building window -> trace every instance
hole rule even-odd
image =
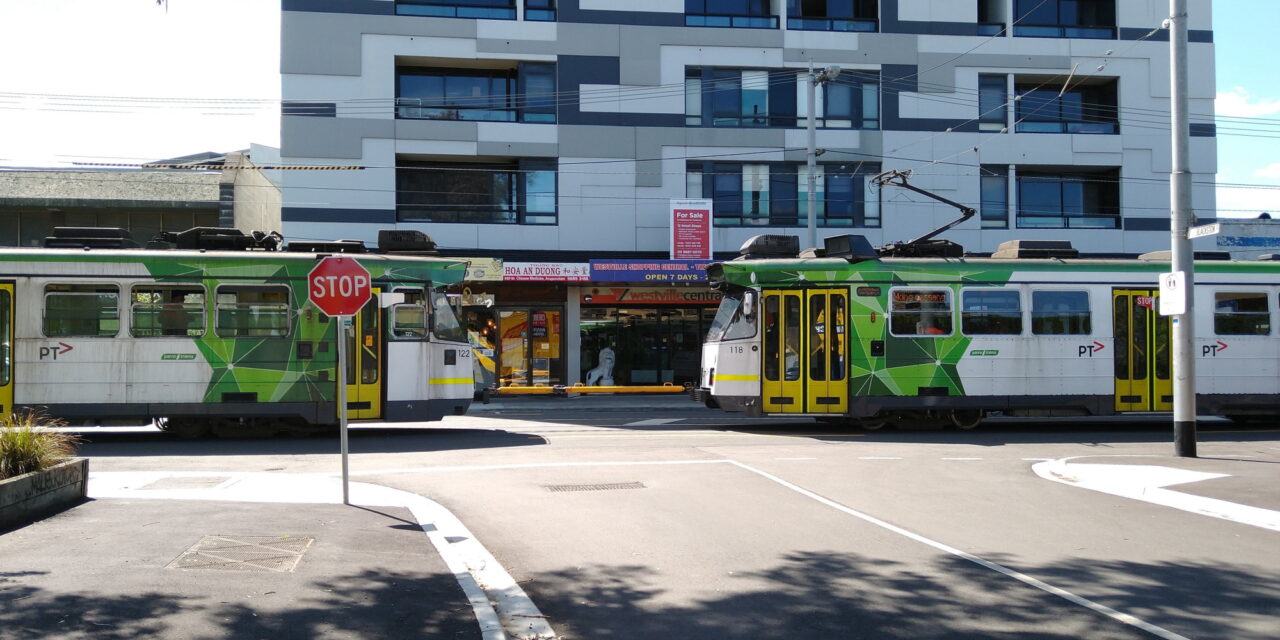
[[[1004,131],[1007,127],[1008,95],[1006,75],[979,75],[979,131]]]
[[[511,0],[396,0],[395,10],[398,15],[408,15],[457,18],[499,19],[513,20],[516,16],[515,5]]]
[[[991,36],[1004,34],[1007,17],[1005,9],[1005,0],[977,0],[978,35]]]
[[[712,199],[716,226],[795,226],[808,224],[808,179],[807,166],[785,163],[729,163],[691,162],[687,168],[687,197]],[[826,227],[880,227],[880,203],[878,192],[868,191],[867,179],[879,172],[879,164],[854,163],[817,165],[815,173],[815,203],[818,225]]]
[[[982,165],[980,169],[980,180],[981,200],[980,211],[982,228],[1008,228],[1008,167],[1001,165]]]
[[[875,32],[878,28],[878,0],[787,0],[788,29],[801,30],[858,32]]]
[[[962,292],[961,331],[969,335],[1020,335],[1022,331],[1022,320],[1019,291],[1013,290],[998,290],[966,289]]]
[[[1032,291],[1032,333],[1038,335],[1091,335],[1091,313],[1089,305],[1088,293],[1084,291]]]
[[[141,285],[131,288],[132,303],[130,329],[131,335],[138,337],[186,336],[199,337],[205,334],[205,290],[199,286],[161,285]]]
[[[397,68],[397,118],[412,119],[542,122],[554,123],[556,119],[555,68],[553,64],[521,62],[510,68],[496,69],[428,69],[407,67]]]
[[[1061,173],[1018,168],[1017,176],[1018,205],[1017,212],[1017,227],[1022,228],[1069,228],[1120,229],[1119,169],[1110,169],[1087,173]]]
[[[506,163],[450,163],[399,161],[397,168],[397,218],[403,222],[453,222],[477,224],[555,224],[557,220],[557,184],[555,160],[522,159]]]
[[[1116,19],[1115,0],[1015,0],[1015,16],[1013,32],[1015,36],[1037,37],[1113,39],[1115,35]]]
[[[807,125],[807,119],[798,115],[798,95],[806,91],[807,73],[794,70],[751,70],[695,67],[687,69],[685,86],[686,124],[693,126],[738,127],[794,127]],[[832,128],[878,129],[880,125],[879,112],[879,73],[854,71],[840,75],[836,80],[823,84],[818,90],[821,97],[820,112],[816,114],[815,126]]]
[[[1262,292],[1215,292],[1214,330],[1217,335],[1270,335],[1270,314],[1267,294]]]
[[[291,313],[289,301],[291,292],[287,286],[275,285],[227,285],[217,288],[215,311],[215,334],[220,337],[284,337],[289,334]]]
[[[1017,98],[1017,132],[1028,133],[1117,134],[1118,128],[1117,81],[1113,80],[1068,86],[1064,91],[1064,83],[1070,83],[1068,78],[1060,77],[1038,82],[1029,82],[1020,77],[1015,87]]]
[[[952,334],[951,291],[946,289],[896,289],[891,292],[890,327],[891,336],[944,336]]]
[[[46,337],[113,337],[118,334],[120,326],[118,303],[119,289],[114,285],[74,284],[52,284],[46,286],[44,303],[43,332]]]
[[[524,9],[524,19],[527,21],[555,21],[557,17],[555,0],[525,0]]]
[[[778,19],[771,10],[769,0],[685,0],[685,26],[752,28],[763,28],[772,29],[778,27]]]

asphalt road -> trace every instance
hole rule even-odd
[[[705,411],[566,411],[548,404],[447,419],[430,425],[359,427],[350,436],[352,479],[425,495],[452,510],[513,576],[562,638],[1102,638],[1276,638],[1280,628],[1280,532],[1047,480],[1032,469],[1047,460],[1153,467],[1235,465],[1231,474],[1178,487],[1189,493],[1280,511],[1280,453],[1280,431],[1208,421],[1201,426],[1199,461],[1174,460],[1168,423],[1133,421],[996,421],[978,431],[838,431],[808,421],[750,420]],[[182,470],[337,473],[336,438],[180,441],[146,431],[112,434],[89,430],[83,450],[95,471]]]

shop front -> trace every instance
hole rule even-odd
[[[705,263],[686,261],[595,260],[585,263],[477,261],[485,265],[456,291],[474,352],[476,391],[497,387],[557,386],[581,383],[596,386],[696,383],[700,369],[701,344],[721,297],[705,285]]]

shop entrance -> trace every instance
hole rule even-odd
[[[648,385],[697,383],[700,370],[702,340],[715,314],[715,307],[651,308],[583,307],[580,314],[581,346],[581,380],[587,385]]]
[[[500,386],[552,386],[564,384],[562,358],[562,308],[514,308],[498,309],[499,356],[498,376]]]

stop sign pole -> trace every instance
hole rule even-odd
[[[371,278],[369,272],[353,258],[338,256],[326,256],[320,260],[308,275],[309,300],[326,315],[337,319],[337,395],[337,409],[340,431],[343,504],[349,505],[348,424],[346,366],[347,356],[347,340],[346,331],[353,315],[366,305],[371,296]]]

